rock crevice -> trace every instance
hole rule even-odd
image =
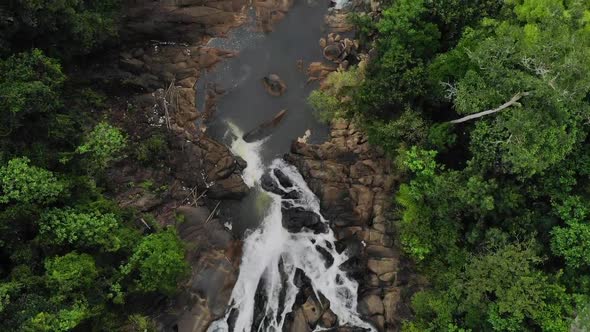
[[[401,327],[401,321],[410,315],[408,304],[411,290],[415,285],[413,279],[408,277],[412,270],[409,262],[404,259],[396,243],[390,216],[388,214],[392,204],[397,177],[391,173],[391,162],[380,149],[370,145],[365,134],[352,123],[346,120],[335,120],[331,127],[331,137],[327,142],[320,144],[309,144],[295,141],[285,159],[297,167],[311,189],[320,198],[322,214],[330,221],[339,245],[352,253],[351,259],[342,268],[359,280],[358,311],[380,331],[398,331]]]

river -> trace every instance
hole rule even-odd
[[[211,40],[208,46],[237,51],[239,55],[222,63],[199,79],[197,100],[203,101],[205,86],[214,83],[226,92],[218,102],[214,120],[208,124],[208,134],[231,146],[232,152],[245,160],[248,165],[243,174],[244,181],[251,189],[250,194],[239,202],[224,202],[221,211],[235,235],[244,238],[243,252],[238,279],[234,287],[225,317],[213,323],[208,330],[212,332],[237,331],[279,331],[284,329],[286,318],[291,311],[301,285],[296,280],[304,276],[309,282],[317,299],[324,298],[338,318],[338,325],[373,330],[372,326],[362,320],[357,313],[357,283],[339,268],[348,259],[346,251],[337,252],[334,235],[328,226],[329,222],[321,216],[319,202],[296,169],[282,160],[281,156],[290,150],[291,141],[311,130],[310,142],[322,142],[329,136],[329,128],[317,120],[305,99],[316,86],[307,83],[307,77],[298,62],[306,64],[323,59],[318,40],[327,33],[322,21],[328,9],[328,3],[296,1],[283,19],[268,34],[257,31],[252,9],[249,23],[232,31],[228,37]],[[243,133],[270,119],[278,112],[287,109],[287,115],[269,137],[253,142],[246,142],[242,139]],[[286,93],[279,97],[269,95],[263,87],[262,78],[275,73],[287,84]],[[286,229],[284,225],[290,223],[285,215],[309,219],[309,228]]]

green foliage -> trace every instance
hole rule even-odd
[[[177,289],[178,282],[185,276],[188,266],[184,259],[184,247],[174,231],[167,230],[162,232],[149,235],[142,240],[134,251],[128,262],[121,269],[122,275],[133,276],[135,289],[145,292],[159,291],[168,294],[174,293]]]
[[[408,146],[424,144],[427,134],[427,125],[421,114],[407,108],[398,118],[389,120],[387,122],[379,120],[371,121],[367,121],[367,129],[371,143],[382,146],[388,153],[394,153],[400,145]]]
[[[341,108],[340,103],[336,97],[329,94],[320,90],[313,90],[307,100],[311,107],[315,110],[317,115],[320,120],[324,122],[328,122],[333,119],[341,116],[340,111]]]
[[[521,331],[526,324],[536,325],[545,331],[568,331],[570,320],[566,318],[571,308],[564,288],[552,282],[534,267],[542,261],[536,256],[530,244],[517,244],[500,248],[489,254],[471,259],[462,276],[461,284],[464,300],[460,307],[465,313],[468,321],[467,326],[471,325],[474,329],[485,326],[485,322],[489,323],[494,330],[507,331]],[[487,318],[483,321],[476,319],[485,314]],[[488,300],[491,294],[495,301],[492,303]],[[476,321],[469,321],[472,316]]]
[[[440,151],[445,151],[454,145],[457,139],[457,135],[453,133],[453,127],[448,123],[436,123],[431,126],[428,133],[427,139],[428,145],[433,147]]]
[[[61,96],[61,89],[66,77],[61,71],[61,67],[57,61],[47,57],[37,48],[28,53],[21,53],[13,55],[5,60],[0,60],[0,108],[0,115],[3,123],[2,127],[3,135],[8,135],[15,127],[20,127],[25,117],[31,114],[39,112],[43,113],[53,111],[62,105]]]
[[[432,150],[428,151],[418,149],[415,145],[410,150],[406,152],[406,157],[404,161],[404,165],[418,176],[425,176],[427,177],[434,176],[436,168],[436,163],[435,159],[437,152]]]
[[[155,324],[149,319],[151,318],[138,314],[133,315],[129,316],[129,322],[128,331],[135,332],[153,332],[157,331]]]
[[[403,325],[406,331],[568,331],[573,317],[573,299],[578,297],[578,311],[583,309],[590,294],[590,224],[588,220],[589,150],[588,137],[590,110],[590,24],[587,1],[512,0],[508,1],[408,1],[396,1],[385,9],[377,25],[376,55],[368,66],[364,82],[353,92],[352,117],[363,121],[371,142],[381,146],[395,158],[397,167],[407,178],[396,195],[396,212],[399,220],[395,225],[402,247],[418,264],[419,270],[430,278],[431,287],[415,295],[412,302],[416,319]],[[455,125],[450,120],[488,110],[498,111]]]
[[[18,290],[20,285],[16,282],[1,282],[0,285],[0,314],[4,311],[6,307],[10,304],[11,300],[11,296],[13,296]]]
[[[135,151],[135,157],[139,162],[147,163],[159,161],[166,151],[168,147],[168,144],[165,136],[161,134],[155,134],[140,142],[137,147]]]
[[[552,237],[552,250],[556,255],[564,257],[567,265],[575,269],[586,267],[590,267],[590,222],[588,219],[588,202],[583,200],[577,196],[567,197],[565,201],[561,204],[556,206],[557,213],[565,223],[566,227],[554,227],[551,233]]]
[[[29,164],[30,160],[26,158],[19,158],[11,159],[6,166],[0,167],[0,202],[5,204],[10,202],[23,203],[32,203],[47,204],[55,201],[65,192],[67,187],[65,183],[59,179],[51,172],[46,170]]]
[[[115,231],[119,227],[119,222],[114,214],[109,213],[103,214],[97,211],[85,212],[70,208],[63,209],[52,209],[43,214],[39,222],[40,233],[50,244],[63,245],[68,244],[83,248],[99,248],[108,251],[115,251],[119,249],[121,245],[121,241]]]
[[[120,154],[126,146],[127,140],[123,133],[118,129],[105,122],[101,122],[95,126],[93,130],[86,135],[83,141],[83,144],[76,149],[76,153],[82,155],[86,162],[86,167],[92,171],[97,171],[105,169],[111,162],[121,158]]]
[[[38,314],[30,320],[24,328],[25,331],[61,332],[65,332],[70,331],[90,316],[88,305],[82,302],[78,302],[70,307],[62,309],[54,313],[42,312]]]
[[[5,9],[7,14],[12,20],[6,29],[0,36],[0,40],[4,39],[5,47],[10,47],[14,49],[35,45],[52,54],[67,58],[78,55],[87,54],[117,36],[119,10],[120,0],[103,0],[99,1],[81,0],[20,0],[18,1],[9,1]]]
[[[346,71],[340,70],[330,73],[324,81],[320,90],[314,90],[308,98],[308,102],[317,113],[320,120],[327,122],[339,118],[347,117],[349,113],[351,105],[350,93],[356,88],[363,79],[365,68],[364,62],[361,62],[357,67],[353,67]]]
[[[75,62],[84,55],[103,47],[115,36],[119,11],[119,0],[16,0],[0,5],[0,78],[0,261],[0,331],[117,331],[127,327],[139,331],[154,330],[152,322],[139,312],[129,319],[129,311],[122,308],[129,290],[140,290],[133,278],[137,277],[149,291],[165,290],[172,294],[174,272],[186,267],[181,243],[175,235],[164,235],[166,242],[155,248],[149,244],[160,238],[159,232],[142,241],[141,230],[136,229],[137,213],[131,209],[121,209],[116,202],[103,195],[104,177],[102,171],[124,155],[127,140],[122,132],[105,121],[97,122],[98,115],[109,105],[105,96],[89,87],[86,81],[80,82],[80,74],[68,79],[59,63],[79,74],[88,71]],[[139,148],[139,158],[146,162],[160,159],[167,148],[166,138],[162,135],[154,135]],[[145,274],[154,271],[169,279],[159,282],[142,276],[141,271]],[[129,276],[121,274],[120,268],[131,261],[135,264]],[[134,294],[135,301],[144,300],[145,294]],[[100,114],[105,120],[109,114]]]
[[[89,254],[79,254],[75,252],[71,252],[65,255],[51,258],[45,260],[46,278],[49,288],[55,292],[62,295],[69,294],[76,294],[77,292],[84,291],[92,287],[98,275],[94,260]]]
[[[529,330],[556,331],[568,331],[570,322],[568,317],[572,310],[571,301],[564,288],[535,268],[543,261],[535,254],[532,243],[518,243],[499,247],[480,255],[471,257],[468,261],[463,271],[456,271],[446,280],[447,284],[439,291],[421,291],[412,299],[417,318],[414,327],[435,331],[446,330],[450,326],[462,321],[466,328],[476,331],[488,330],[499,331],[520,331]]]

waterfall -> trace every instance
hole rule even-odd
[[[243,178],[249,186],[259,186],[262,178],[266,177],[264,182],[275,190],[267,191],[272,200],[266,215],[258,228],[247,235],[243,245],[243,254],[238,278],[233,290],[225,317],[213,323],[209,328],[208,332],[224,332],[230,329],[228,321],[232,321],[234,332],[259,331],[281,331],[287,315],[291,311],[299,290],[294,281],[298,270],[304,273],[310,282],[318,300],[322,294],[329,302],[331,309],[338,318],[338,324],[359,327],[374,331],[373,327],[361,319],[357,312],[357,297],[358,284],[339,268],[348,258],[346,250],[341,253],[337,252],[333,233],[320,213],[320,203],[317,197],[313,194],[296,168],[279,159],[274,160],[266,170],[258,154],[263,142],[246,143],[241,138],[241,133],[237,127],[230,123],[230,130],[237,136],[232,145],[232,151],[247,161],[248,165],[244,172]],[[303,227],[295,232],[287,230],[283,224],[283,214],[285,210],[303,212],[305,216],[311,216],[321,225],[322,233]],[[333,259],[331,265],[327,260],[327,255]]]

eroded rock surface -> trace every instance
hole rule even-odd
[[[391,171],[391,163],[381,150],[370,145],[365,134],[358,130],[354,124],[344,120],[338,120],[332,123],[330,141],[317,145],[294,141],[290,152],[285,158],[299,169],[312,191],[320,198],[322,214],[330,221],[338,241],[336,245],[339,250],[348,250],[352,258],[341,267],[358,280],[360,285],[358,294],[359,312],[380,331],[398,331],[401,327],[401,321],[409,316],[409,298],[415,289],[420,287],[418,279],[408,277],[412,272],[411,264],[402,257],[395,243],[391,218],[388,214],[393,198],[397,178]],[[333,325],[331,317],[326,316],[325,322]]]
[[[231,295],[232,289],[237,279],[241,244],[232,238],[231,234],[225,229],[217,219],[211,219],[209,210],[204,207],[192,207],[185,206],[178,209],[185,219],[177,227],[180,238],[187,244],[188,252],[188,258],[191,269],[190,277],[184,285],[181,294],[173,299],[167,309],[159,318],[161,330],[166,331],[191,332],[202,332],[206,331],[211,322],[224,316],[226,307]]]

